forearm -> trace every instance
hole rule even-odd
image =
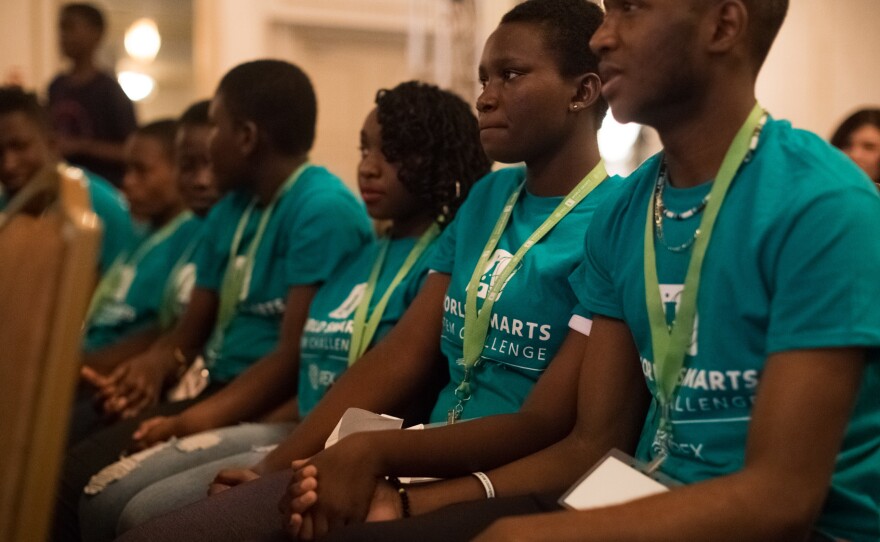
[[[522,495],[530,493],[563,492],[608,451],[601,451],[601,446],[592,446],[572,435],[538,452],[486,473],[491,480],[497,497]],[[466,476],[461,478],[412,487],[409,492],[412,515],[423,514],[455,503],[486,499],[486,494],[482,485],[474,476]]]
[[[784,485],[770,483],[765,476],[758,477],[755,473],[742,472],[737,474],[679,488],[669,492],[617,506],[580,512],[569,511],[524,518],[518,528],[541,534],[541,539],[584,542],[612,540],[624,541],[663,540],[679,540],[716,542],[779,541],[801,541],[806,539],[813,521],[811,511],[805,509]]]
[[[182,413],[181,418],[184,426],[191,430],[200,431],[234,424],[239,422],[253,419],[277,407],[294,394],[296,383],[298,364],[292,363],[286,354],[276,351],[260,360],[217,393],[197,403]]]
[[[423,430],[399,431],[387,431],[365,434],[364,438],[370,441],[364,450],[375,455],[381,474],[399,476],[427,476],[444,478],[464,475],[474,471],[491,469],[533,453],[561,439],[571,428],[562,420],[547,419],[536,412],[520,412],[511,414],[492,416],[451,425]]]
[[[132,334],[113,344],[95,351],[83,353],[83,364],[88,366],[100,373],[107,374],[125,360],[147,351],[160,335],[155,327],[151,327]]]

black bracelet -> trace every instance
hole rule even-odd
[[[409,518],[411,515],[408,494],[405,487],[397,477],[388,477],[388,480],[395,489],[400,497],[402,508],[402,514],[403,518]]]

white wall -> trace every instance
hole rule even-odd
[[[839,122],[854,109],[866,104],[880,104],[880,30],[880,0],[847,0],[836,2],[824,0],[792,0],[789,15],[764,67],[758,85],[758,98],[775,116],[790,119],[794,125],[814,131],[827,138]]]

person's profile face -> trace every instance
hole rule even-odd
[[[174,163],[159,139],[149,136],[136,133],[129,137],[125,145],[125,158],[126,170],[123,180],[122,189],[129,203],[132,214],[141,219],[151,221],[166,215],[170,207],[179,205],[180,197],[176,183]]]
[[[880,182],[880,128],[871,124],[865,124],[853,131],[849,138],[848,144],[842,149],[875,183]]]
[[[0,115],[0,182],[8,193],[14,194],[31,181],[40,170],[49,163],[52,158],[51,146],[48,136],[38,123],[23,113],[18,111]]]
[[[623,123],[633,121],[656,126],[658,122],[665,121],[677,104],[683,103],[703,88],[706,75],[706,66],[699,54],[699,23],[707,11],[696,9],[692,0],[656,0],[633,2],[621,0],[605,0],[606,15],[603,23],[590,40],[590,46],[600,58],[599,70],[605,96],[616,119]]]
[[[378,110],[374,108],[365,119],[360,136],[360,159],[357,172],[359,190],[368,212],[372,218],[379,220],[398,220],[418,213],[425,207],[417,198],[398,178],[399,165],[389,162],[382,151],[382,128],[378,121]]]
[[[185,124],[179,127],[175,139],[175,151],[177,163],[177,174],[178,186],[186,204],[194,213],[204,217],[219,198],[219,192],[215,183],[209,155],[209,140],[211,127],[192,124]]]
[[[244,171],[246,164],[246,155],[241,146],[240,139],[241,122],[235,119],[230,113],[222,93],[218,93],[212,100],[209,109],[209,118],[211,125],[208,144],[211,167],[215,181],[219,190],[224,193],[237,188],[243,183]]]
[[[500,25],[487,40],[479,65],[479,77],[482,87],[477,103],[481,142],[486,153],[491,159],[505,163],[526,162],[540,157],[555,148],[565,132],[569,119],[569,104],[578,91],[577,80],[561,76],[556,53],[547,47],[543,32],[539,25],[524,23],[506,23]]]

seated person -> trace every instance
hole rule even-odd
[[[196,255],[198,277],[188,307],[176,326],[153,343],[149,350],[121,363],[109,409],[131,418],[158,401],[165,383],[185,364],[203,353],[214,391],[228,384],[229,390],[216,399],[224,408],[210,410],[221,418],[206,427],[225,425],[224,415],[237,419],[256,419],[281,400],[293,396],[298,369],[295,357],[311,300],[320,285],[350,257],[373,238],[372,226],[361,204],[336,176],[307,160],[314,138],[316,99],[309,79],[297,66],[281,61],[260,60],[239,65],[223,77],[209,109],[213,132],[210,141],[211,164],[218,188],[228,194],[212,209],[204,224],[205,236]],[[69,451],[62,489],[56,536],[76,537],[75,508],[87,478],[119,457],[140,420],[135,419],[96,433]],[[189,405],[185,401],[167,404],[142,416],[180,412]]]
[[[521,516],[499,521],[476,539],[481,542],[519,540],[686,540],[690,541],[829,540],[871,541],[880,539],[878,465],[880,458],[880,314],[875,310],[880,291],[875,274],[880,265],[880,196],[854,165],[816,136],[769,116],[755,101],[755,79],[788,9],[786,0],[666,1],[643,4],[606,0],[606,20],[590,42],[602,60],[603,92],[619,121],[649,124],[657,129],[666,149],[632,174],[618,198],[598,212],[587,234],[582,267],[571,277],[583,309],[593,315],[593,327],[582,365],[575,424],[569,435],[545,449],[488,472],[486,477],[470,476],[378,495],[372,512],[385,518],[420,514],[454,502],[482,499],[406,520],[342,528],[324,540],[469,540],[499,516]],[[583,511],[561,511],[556,498],[614,447],[628,452],[682,484],[652,496]],[[286,505],[295,515],[283,518],[305,539],[345,520],[322,502],[325,488],[336,494],[334,475],[319,464],[300,469]],[[422,473],[393,468],[380,471],[397,475]],[[528,436],[511,431],[512,441]]]
[[[359,188],[372,218],[390,223],[380,242],[365,246],[319,288],[311,304],[299,349],[298,416],[306,416],[340,374],[368,348],[387,334],[418,293],[427,276],[430,259],[441,227],[449,223],[474,182],[489,171],[490,163],[481,148],[476,118],[465,101],[432,85],[410,82],[378,92],[376,108],[366,117],[360,137],[361,160],[358,169]],[[117,480],[111,481],[120,464],[110,465],[93,477],[80,503],[80,525],[83,541],[112,540],[116,534],[150,517],[204,497],[207,486],[221,466],[250,466],[266,454],[264,447],[252,452],[252,446],[280,442],[289,430],[291,425],[245,424],[196,435],[181,442],[193,442],[201,438],[219,439],[217,444],[195,451],[173,445],[158,445],[137,456],[139,467]],[[164,432],[189,425],[172,417],[147,420],[141,428],[143,438],[160,439]],[[199,409],[212,408],[212,401],[203,401],[175,417],[200,416]]]
[[[615,194],[617,182],[608,178],[598,152],[597,131],[606,110],[596,72],[598,60],[584,40],[601,23],[601,8],[588,1],[564,4],[531,1],[510,12],[486,44],[479,74],[485,88],[477,100],[483,146],[490,158],[512,163],[524,161],[526,166],[498,170],[477,183],[453,221],[440,238],[424,288],[389,335],[342,375],[285,442],[249,470],[226,470],[216,477],[215,490],[262,475],[262,479],[234,488],[182,510],[144,524],[124,535],[139,539],[169,536],[186,541],[208,533],[221,539],[244,538],[279,529],[276,504],[290,479],[289,471],[268,474],[288,467],[291,460],[318,453],[345,409],[352,407],[393,414],[415,399],[428,396],[430,378],[441,370],[449,380],[434,402],[430,422],[455,424],[436,431],[464,432],[471,436],[434,454],[467,464],[497,462],[539,449],[570,431],[573,414],[553,419],[528,417],[536,431],[530,439],[509,440],[503,425],[490,432],[480,432],[480,420],[457,422],[482,417],[515,418],[517,410],[538,411],[558,402],[573,412],[578,364],[587,340],[589,318],[571,318],[576,299],[567,279],[579,263],[583,237],[596,209]],[[375,481],[349,489],[366,509]],[[564,351],[570,354],[562,364],[549,361]],[[538,381],[543,392],[529,394]],[[579,331],[569,331],[570,321]]]
[[[53,167],[59,162],[57,142],[50,129],[46,112],[40,105],[35,94],[29,93],[18,87],[0,87],[0,151],[3,159],[0,163],[0,211],[6,206],[9,200],[43,169]],[[87,170],[83,170],[93,208],[102,224],[102,239],[98,262],[100,274],[105,273],[121,253],[129,248],[133,240],[133,229],[127,205],[121,195],[104,179]]]
[[[108,373],[122,361],[145,350],[158,336],[162,296],[155,294],[164,290],[166,281],[180,253],[185,251],[199,224],[186,209],[175,178],[174,140],[176,124],[171,120],[162,120],[143,126],[131,135],[126,145],[126,170],[122,187],[133,213],[146,219],[146,230],[134,247],[122,254],[98,284],[89,309],[85,331],[83,364],[100,373]]]

